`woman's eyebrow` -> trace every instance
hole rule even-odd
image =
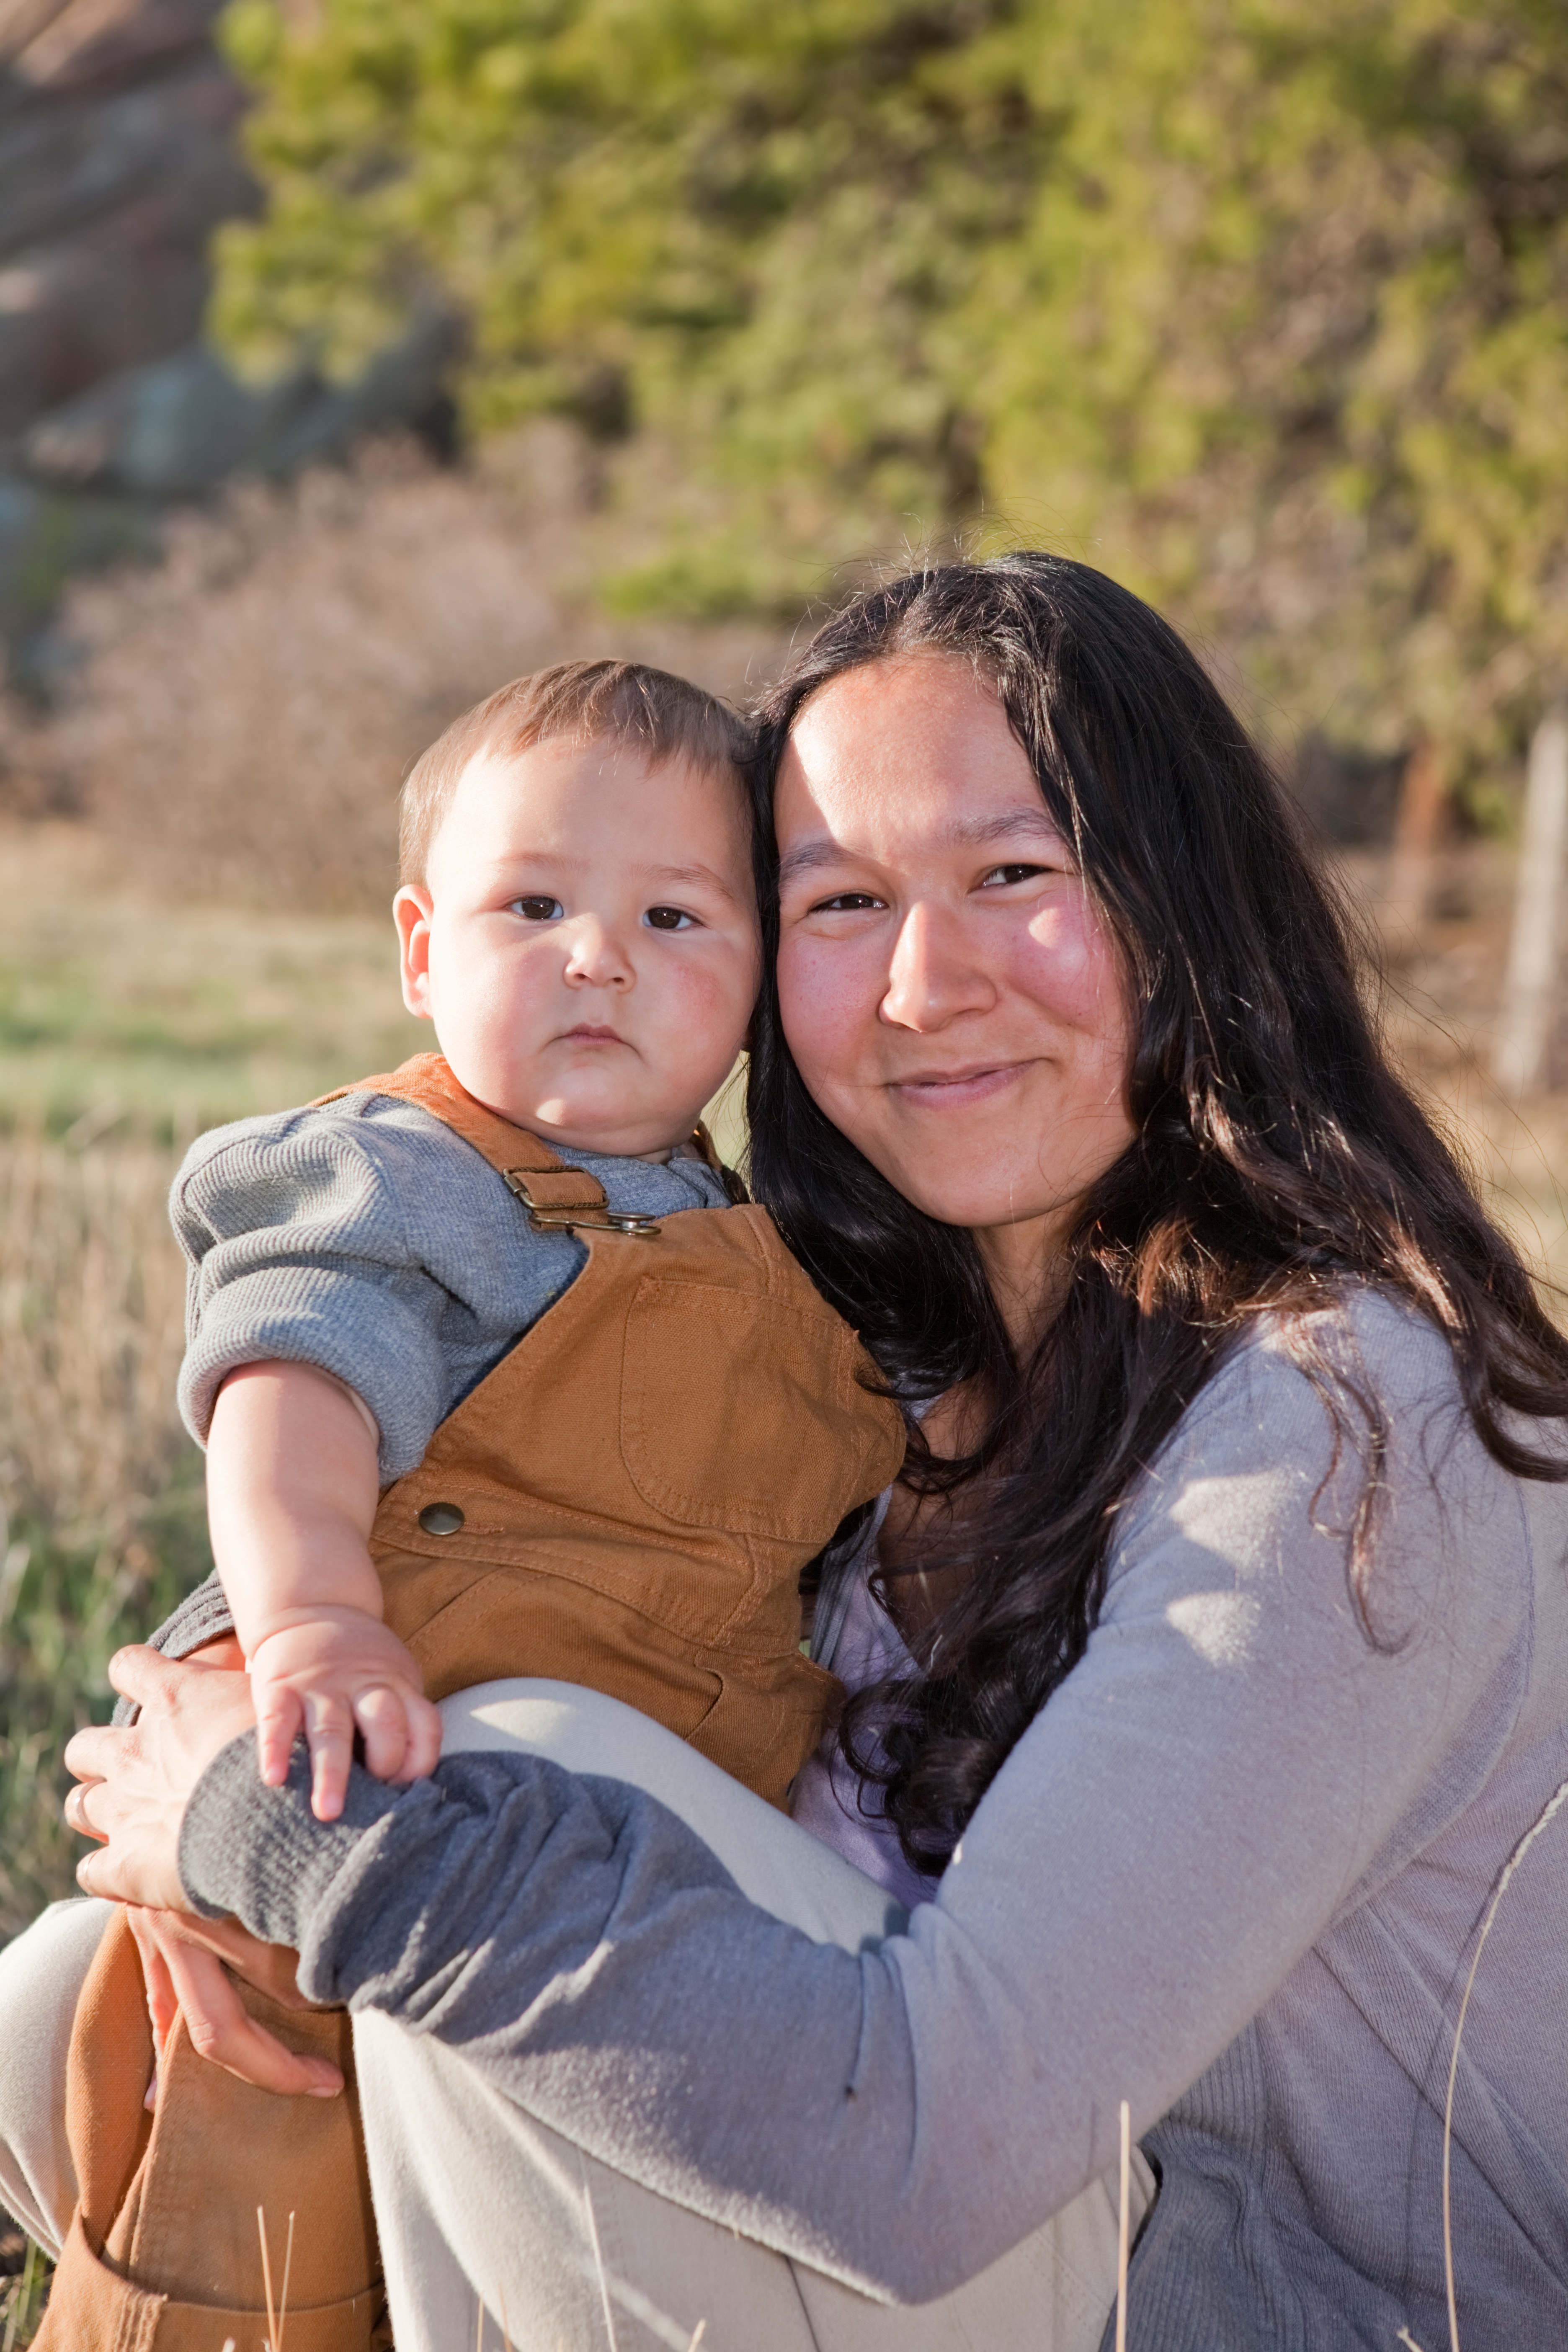
[[[1021,834],[1053,842],[1061,841],[1061,832],[1042,803],[1027,803],[987,815],[956,819],[938,830],[932,838],[939,848],[986,846],[999,840],[1016,838]],[[805,842],[782,854],[778,874],[780,887],[802,874],[861,855],[824,835]]]
[[[820,836],[792,848],[781,856],[778,872],[778,880],[781,887],[799,874],[834,864],[853,854],[828,836]]]
[[[984,846],[1025,833],[1051,841],[1061,841],[1060,830],[1041,803],[1031,803],[985,817],[956,820],[942,835],[944,845],[963,846]]]

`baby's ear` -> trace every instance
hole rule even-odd
[[[393,902],[394,920],[399,935],[402,991],[406,1009],[419,1017],[431,1017],[428,992],[429,934],[434,898],[426,885],[405,884],[397,892]]]

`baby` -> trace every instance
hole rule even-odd
[[[854,1345],[755,1210],[739,1211],[697,1120],[742,1047],[760,978],[740,724],[707,695],[659,672],[600,662],[521,680],[457,722],[412,772],[404,800],[403,883],[395,903],[407,1006],[434,1023],[443,1053],[308,1111],[208,1138],[181,1177],[175,1219],[195,1268],[195,1330],[182,1385],[187,1413],[207,1438],[209,1508],[218,1577],[253,1679],[263,1778],[280,1782],[296,1735],[310,1743],[317,1814],[339,1811],[356,1731],[371,1771],[393,1780],[428,1773],[440,1750],[434,1695],[505,1673],[560,1674],[632,1698],[778,1802],[818,1735],[830,1685],[798,1654],[798,1569],[897,1465],[899,1416],[855,1377]]]
[[[569,665],[517,681],[453,723],[405,786],[397,919],[405,1003],[434,1024],[441,1050],[304,1109],[219,1130],[197,1143],[174,1188],[174,1221],[193,1268],[182,1407],[206,1447],[216,1576],[158,1637],[176,1655],[233,1627],[253,1680],[262,1778],[280,1783],[302,1733],[319,1817],[342,1811],[356,1737],[372,1773],[404,1781],[430,1772],[441,1748],[435,1698],[500,1676],[543,1675],[595,1686],[648,1713],[776,1804],[818,1739],[837,1685],[800,1651],[799,1576],[848,1513],[890,1482],[903,1455],[903,1422],[861,1349],[716,1157],[698,1118],[742,1048],[761,973],[742,728],[725,705],[658,670],[608,661]],[[201,2061],[177,2032],[161,2053],[154,2127],[113,2220],[74,2235],[53,2293],[60,2311],[95,2314],[88,2341],[156,2294],[205,2314],[257,2314],[255,2259],[214,2256],[214,2210],[323,2211],[361,2170],[350,2102],[279,2101]],[[363,2352],[374,2295],[364,2221],[337,2224],[310,2291],[323,2344]],[[77,2014],[84,2080],[112,1990],[121,1954]],[[185,2218],[180,2200],[194,2172],[212,2192]],[[288,2017],[245,1996],[284,2039]]]

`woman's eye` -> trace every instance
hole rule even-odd
[[[1010,863],[992,868],[982,877],[981,887],[985,888],[1019,883],[1041,876],[1051,869],[1037,864]]]
[[[510,903],[509,911],[518,912],[526,921],[543,922],[560,919],[563,913],[562,902],[555,898],[544,895],[529,895]]]
[[[826,911],[863,911],[874,909],[883,903],[873,894],[864,892],[846,891],[815,903],[809,910],[812,914]]]
[[[666,932],[676,931],[693,924],[694,919],[683,910],[673,907],[660,906],[647,908],[642,920],[650,928]]]

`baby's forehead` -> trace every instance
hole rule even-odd
[[[601,859],[623,845],[629,859],[662,842],[689,848],[699,836],[711,857],[735,864],[749,875],[751,813],[745,778],[731,763],[700,760],[679,750],[662,753],[636,740],[608,735],[584,739],[563,734],[517,746],[481,747],[462,770],[431,845],[433,858],[490,856],[547,847],[590,846]]]

